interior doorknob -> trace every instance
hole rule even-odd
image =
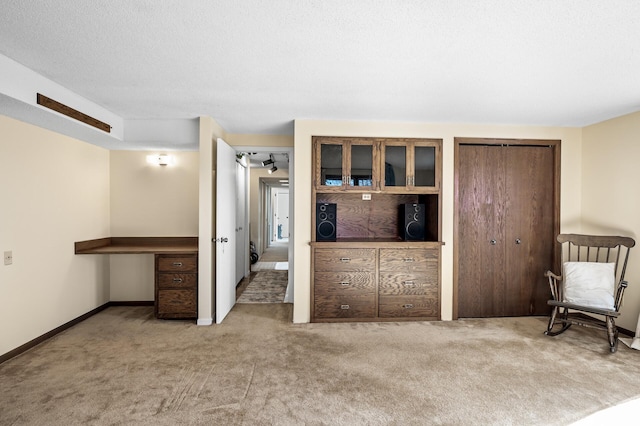
[[[490,244],[492,245],[496,245],[497,241],[498,240],[493,239],[491,241],[490,239]]]
[[[521,244],[521,239],[517,238],[515,241],[516,244]]]

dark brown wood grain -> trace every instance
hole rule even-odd
[[[75,242],[75,254],[153,254],[158,253],[173,254],[197,254],[198,250],[198,237],[110,237],[105,238]]]
[[[379,316],[391,318],[400,317],[424,317],[437,318],[439,315],[439,304],[437,298],[424,296],[420,297],[412,296],[381,296],[379,303]]]
[[[197,274],[182,274],[162,273],[158,273],[158,286],[160,289],[167,288],[180,288],[184,287],[193,288],[197,287]]]
[[[155,254],[155,316],[162,319],[197,318],[198,292],[197,255],[165,254]]]
[[[39,93],[37,95],[37,104],[41,105],[52,110],[69,117],[96,128],[105,132],[110,133],[111,127],[110,125],[70,107]]]
[[[549,265],[555,264],[556,252],[554,241],[559,215],[556,205],[558,186],[556,177],[558,141],[488,140],[474,140],[456,139],[455,205],[457,222],[454,252],[455,267],[454,272],[455,317],[477,317],[538,315],[548,313],[546,302],[549,296],[544,274]]]

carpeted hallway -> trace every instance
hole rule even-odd
[[[640,394],[640,354],[621,345],[618,354],[609,354],[603,333],[576,327],[556,339],[544,336],[545,319],[532,317],[432,322],[320,324],[292,324],[290,304],[237,304],[223,324],[200,328],[191,322],[155,320],[152,307],[111,307],[33,349],[0,365],[0,425],[140,424],[145,425],[270,425],[326,424],[563,425]]]

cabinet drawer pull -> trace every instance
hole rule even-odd
[[[344,281],[339,283],[341,284],[339,285],[345,286],[349,286],[350,284],[350,282]]]
[[[182,278],[173,278],[173,282],[178,283],[179,283],[183,282]]]
[[[403,308],[407,309],[411,309],[415,306],[412,304],[405,304],[404,303]]]
[[[346,263],[350,262],[351,259],[349,258],[340,258],[340,262]]]
[[[403,258],[403,262],[413,262],[416,260],[413,258]]]
[[[413,281],[403,281],[403,285],[409,287],[413,287],[415,286],[415,282]]]
[[[181,262],[173,262],[173,266],[180,267],[184,266],[183,265],[183,263]]]
[[[347,310],[350,309],[350,305],[348,304],[343,304],[339,307],[343,310]]]

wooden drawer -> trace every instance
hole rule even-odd
[[[163,273],[158,273],[157,280],[158,288],[162,289],[167,288],[196,288],[198,283],[197,274],[185,274]]]
[[[193,255],[157,255],[157,271],[162,272],[197,272],[197,256]]]
[[[437,295],[433,297],[399,296],[379,296],[379,316],[389,318],[412,317],[425,317],[438,318],[440,313]]]
[[[437,264],[435,264],[432,271],[428,271],[424,273],[410,273],[380,272],[379,291],[379,295],[387,295],[391,296],[396,295],[432,295],[436,296],[438,292],[438,287]]]
[[[314,260],[314,271],[359,271],[370,272],[375,270],[376,264],[376,249],[316,249]]]
[[[369,293],[373,294],[375,291],[375,274],[364,272],[316,272],[314,276],[314,293],[317,297],[321,295],[364,293]]]
[[[438,249],[409,249],[405,248],[393,249],[380,249],[380,271],[415,272],[425,272],[432,268],[429,263],[435,264],[437,271],[438,253]]]
[[[157,316],[160,318],[193,318],[197,317],[197,293],[196,289],[160,289],[157,294],[158,298],[156,302],[157,304]]]
[[[365,297],[322,297],[316,300],[314,314],[315,318],[321,319],[340,318],[372,318],[376,316],[375,297],[373,294]]]

